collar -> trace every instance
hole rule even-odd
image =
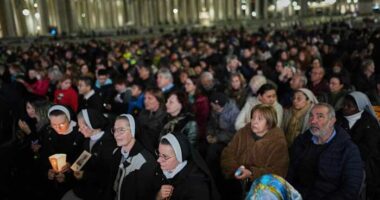
[[[95,94],[95,91],[92,89],[90,92],[84,95],[84,99],[88,100],[89,98]]]
[[[169,90],[173,87],[175,86],[173,85],[175,84],[171,83],[170,84],[166,86],[163,88],[162,87],[162,92],[165,92]]]
[[[331,140],[335,137],[336,133],[336,132],[335,128],[332,134],[326,142],[321,145],[326,144],[327,144],[331,142]],[[312,139],[312,141],[314,144],[318,144],[318,137],[313,135],[311,139]]]
[[[103,131],[101,131],[95,134],[90,137],[90,140],[95,141],[99,140],[104,134],[106,132]]]
[[[187,161],[182,161],[184,162],[179,163],[174,170],[170,171],[163,171],[163,173],[167,179],[171,179],[172,178],[176,175],[187,165]]]
[[[361,118],[362,114],[364,111],[361,111],[357,113],[349,116],[344,116],[344,118],[348,121],[349,125],[350,130],[352,127],[356,122],[358,120]]]

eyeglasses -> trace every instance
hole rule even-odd
[[[165,160],[166,161],[176,156],[169,156],[164,154],[160,154],[156,149],[155,153],[158,158],[161,158]]]
[[[130,132],[130,128],[124,128],[120,127],[122,128],[112,128],[111,131],[112,134],[120,133],[123,134],[126,132]]]

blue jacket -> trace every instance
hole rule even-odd
[[[335,126],[336,134],[329,143],[325,144],[326,146],[320,154],[317,163],[317,174],[314,183],[311,187],[306,188],[298,182],[296,177],[303,172],[303,168],[300,168],[301,161],[305,158],[307,150],[311,147],[313,147],[312,136],[311,132],[309,130],[297,137],[292,147],[290,155],[290,162],[287,180],[300,192],[304,199],[319,199],[323,200],[332,199],[336,200],[343,199],[341,200],[357,199],[359,194],[363,178],[364,171],[361,160],[359,149],[352,141],[349,135],[340,127]]]

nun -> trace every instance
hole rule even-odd
[[[373,107],[367,95],[358,91],[354,91],[345,96],[343,102],[343,106],[340,112],[337,113],[337,124],[339,125],[349,133],[353,142],[358,146],[365,168],[366,176],[366,196],[370,199],[380,199],[380,129],[379,122],[373,109]]]
[[[131,200],[154,199],[155,195],[159,188],[159,177],[156,172],[158,166],[153,155],[147,150],[135,139],[136,133],[136,128],[135,121],[132,115],[128,114],[122,114],[116,118],[112,131],[118,147],[113,154],[114,162],[113,166],[114,172],[112,187],[113,186],[109,199],[117,199],[115,200],[127,199]]]
[[[112,160],[112,153],[116,146],[116,143],[109,128],[107,128],[108,124],[108,119],[105,118],[101,112],[93,109],[83,109],[77,115],[79,130],[85,138],[83,149],[92,155],[80,170],[74,170],[73,175],[77,181],[75,187],[67,193],[62,200],[72,200],[79,199],[88,200],[97,199],[101,200],[106,199],[106,194],[107,182],[110,178],[110,164]]]
[[[175,134],[169,133],[161,137],[158,150],[158,162],[163,172],[163,179],[161,187],[155,199],[166,200],[166,199],[175,200],[185,199],[192,200],[209,200],[220,199],[214,183],[209,171],[206,166],[205,162],[201,159],[200,155],[191,149],[191,146],[186,136],[182,134]]]
[[[48,199],[59,199],[72,187],[73,181],[72,174],[70,170],[70,166],[81,153],[83,144],[83,136],[79,133],[77,123],[72,120],[71,113],[65,106],[59,105],[54,105],[49,109],[47,114],[51,125],[47,127],[42,134],[41,139],[41,144],[40,155],[42,163],[42,169],[47,176],[48,180],[46,191],[47,196],[48,194]],[[53,155],[55,154],[66,154],[66,166],[60,171],[53,170],[49,161],[49,156]]]

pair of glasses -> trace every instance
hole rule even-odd
[[[111,130],[112,134],[120,133],[123,134],[126,132],[130,132],[130,128],[112,128]]]
[[[161,158],[165,160],[166,161],[176,156],[169,156],[164,154],[160,154],[156,149],[155,153],[158,158]]]

